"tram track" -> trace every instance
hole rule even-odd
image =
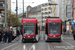
[[[34,43],[26,43],[24,44],[25,43],[22,44],[17,46],[11,49],[14,50],[19,50],[20,48],[24,50],[29,50],[32,46]]]
[[[32,43],[28,46],[27,47],[26,49],[28,50],[31,50],[32,45],[34,45],[34,43]]]
[[[65,47],[69,47],[67,45],[65,45],[66,43],[65,44],[59,43],[59,42],[54,44],[54,43],[47,43],[48,44],[48,50],[56,50],[56,49],[58,50],[58,49],[60,50],[61,49],[61,50],[72,50]],[[58,46],[54,45],[57,44]],[[58,48],[56,48],[57,46]],[[59,47],[58,47],[59,46]]]

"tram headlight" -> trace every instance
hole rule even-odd
[[[33,36],[32,38],[34,38]]]
[[[27,37],[22,37],[25,38]]]

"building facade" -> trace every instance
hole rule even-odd
[[[48,16],[49,17],[57,17],[56,5],[58,5],[54,2],[49,2],[41,4],[41,13],[43,22],[41,23],[43,23],[42,26],[45,26],[45,22]]]
[[[48,3],[44,3],[40,5],[34,7],[28,6],[27,8],[26,17],[31,17],[32,18],[33,17],[37,19],[39,23],[41,30],[43,25],[44,27],[45,25],[45,21],[47,17],[57,17],[56,6],[56,3],[54,2],[46,2]],[[53,5],[51,5],[52,3]],[[55,5],[54,5],[54,4],[55,4]]]
[[[26,17],[35,18],[38,20],[40,27],[40,29],[42,24],[41,11],[41,5],[39,5],[34,7],[28,6],[27,7]]]
[[[59,0],[59,15],[63,22],[66,20],[67,20],[66,13],[66,0]]]
[[[73,0],[73,20],[75,20],[75,0]]]
[[[4,13],[5,9],[4,4],[5,6],[5,0],[0,0],[0,28],[1,28],[3,24],[1,23],[3,22],[1,22],[4,17]],[[11,10],[11,0],[7,0],[7,10]]]
[[[4,9],[5,1],[6,0],[0,0],[0,14],[4,14],[4,11],[5,7]],[[7,0],[7,9],[10,10],[11,10],[11,0]]]

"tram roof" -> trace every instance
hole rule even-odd
[[[24,22],[28,23],[29,22],[34,23],[38,23],[37,19],[35,18],[24,18],[26,19],[22,19],[22,23],[26,23]]]
[[[62,23],[62,20],[59,18],[48,18],[47,20],[46,18],[46,23],[53,22],[57,22]]]

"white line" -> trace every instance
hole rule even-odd
[[[71,44],[70,43],[63,40],[63,42],[67,43],[68,45],[75,46]]]
[[[26,47],[26,45],[23,45],[23,50],[27,50]]]
[[[4,48],[0,49],[2,50],[6,49],[12,46],[18,44],[16,43],[14,44],[13,44]]]
[[[26,48],[27,50],[31,48],[32,46],[32,44],[30,45]]]
[[[48,50],[51,50],[50,46],[48,44]]]
[[[62,37],[65,39],[73,39],[73,37]]]
[[[20,45],[16,47],[11,50],[14,50],[19,47],[22,45]]]
[[[53,50],[53,48],[51,44],[50,45],[52,49]]]
[[[35,44],[33,44],[29,50],[31,50],[33,47],[33,50],[35,50]]]

